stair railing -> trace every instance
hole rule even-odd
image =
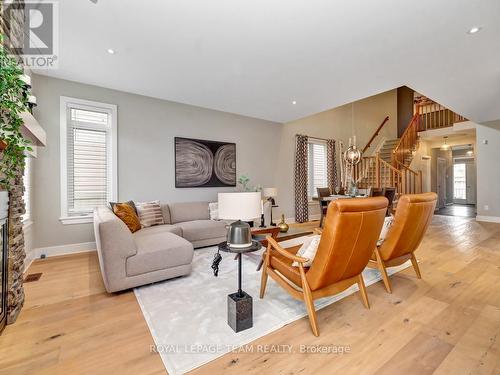
[[[410,121],[410,123],[404,132],[394,150],[392,156],[392,165],[397,168],[399,168],[398,163],[407,166],[405,161],[412,157],[412,152],[417,148],[420,117],[417,111]],[[419,107],[417,104],[417,108]]]
[[[415,171],[403,164],[398,163],[401,174],[401,188],[402,194],[415,193],[420,193],[423,191],[423,187],[422,170]]]
[[[415,113],[419,115],[419,131],[423,131],[447,127],[451,127],[455,123],[467,121],[465,117],[429,99],[427,99],[416,105]]]
[[[404,194],[412,194],[422,192],[422,176],[421,171],[415,171],[403,164],[397,164],[397,167],[383,160],[378,152],[373,156],[363,157],[361,161],[356,167],[354,171],[354,176],[359,188],[367,188],[372,187],[376,188],[395,187],[397,196]]]
[[[376,137],[377,137],[384,126],[389,120],[389,116],[386,116],[382,123],[381,123],[372,136],[368,142],[365,146],[362,151],[362,154],[364,154],[372,144]]]

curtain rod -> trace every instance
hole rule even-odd
[[[303,136],[307,136],[310,139],[322,140],[324,141],[335,140],[333,139],[329,139],[317,137],[305,135]],[[299,134],[294,135],[297,137],[301,135]]]

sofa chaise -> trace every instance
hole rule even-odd
[[[208,202],[189,202],[187,203],[161,204],[162,212],[165,224],[143,228],[133,234],[123,222],[108,207],[98,208],[94,211],[94,229],[101,272],[106,290],[110,293],[189,274],[192,268],[193,249],[206,246],[211,246],[226,240],[226,222],[210,220]]]

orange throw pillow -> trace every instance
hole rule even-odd
[[[114,205],[113,210],[116,216],[118,216],[127,226],[132,233],[133,233],[141,229],[141,225],[138,217],[134,209],[129,205],[125,203],[118,203]]]

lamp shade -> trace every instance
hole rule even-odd
[[[218,208],[219,218],[225,220],[236,220],[251,221],[261,216],[261,192],[235,192],[233,193],[218,193]]]
[[[277,197],[277,188],[264,188],[262,194],[264,197],[268,198],[273,197],[271,198]]]

